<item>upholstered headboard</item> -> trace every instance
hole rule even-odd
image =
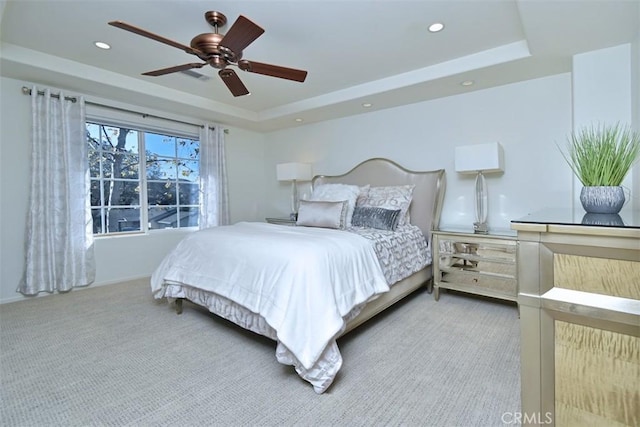
[[[314,177],[312,181],[313,186],[329,183],[339,183],[363,186],[368,184],[372,186],[390,186],[415,184],[412,202],[410,206],[410,213],[411,223],[419,227],[430,241],[431,231],[438,228],[445,190],[445,170],[441,169],[429,171],[412,171],[404,168],[391,160],[380,158],[372,158],[361,163],[345,174],[333,176],[319,175]]]

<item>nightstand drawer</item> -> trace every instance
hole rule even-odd
[[[495,261],[496,257],[489,260],[481,258],[470,259],[468,258],[460,258],[456,256],[440,256],[440,271],[450,272],[456,270],[463,270],[469,272],[482,272],[497,276],[515,279],[517,275],[516,265],[513,259],[506,259],[499,261]]]
[[[508,243],[472,243],[460,241],[453,239],[449,239],[439,238],[439,251],[440,255],[447,255],[454,256],[461,259],[478,260],[494,260],[498,262],[509,262],[514,263],[516,250],[516,246],[514,242]]]
[[[471,287],[472,292],[474,288],[477,291],[485,290],[492,291],[515,298],[517,295],[516,277],[506,277],[498,275],[492,275],[475,271],[463,270],[454,270],[448,271],[444,268],[440,283],[442,288],[448,285],[453,285],[458,284]]]

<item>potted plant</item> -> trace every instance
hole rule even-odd
[[[634,131],[628,126],[622,126],[618,123],[614,125],[593,125],[572,133],[568,138],[566,153],[561,150],[562,154],[574,173],[584,186],[580,195],[581,202],[586,212],[591,213],[617,214],[625,203],[625,196],[621,183],[633,165],[640,157],[640,134]]]

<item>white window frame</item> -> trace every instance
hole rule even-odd
[[[140,204],[136,205],[140,211],[140,230],[131,231],[98,233],[94,234],[94,238],[109,238],[121,236],[176,232],[178,230],[184,231],[197,229],[198,226],[169,228],[160,228],[150,229],[149,224],[149,208],[153,207],[148,204],[148,200],[145,140],[145,133],[159,134],[177,138],[191,139],[199,141],[199,130],[197,125],[187,125],[181,122],[174,122],[169,119],[155,120],[143,117],[130,113],[102,111],[98,114],[91,114],[87,108],[86,123],[93,123],[106,126],[127,128],[138,132],[138,155],[140,159],[139,181],[140,189]],[[176,205],[180,206],[179,200],[178,175],[175,185],[176,185]],[[103,190],[102,183],[104,179],[101,173],[100,181],[101,185],[101,194]],[[179,160],[183,158],[177,158],[177,149],[174,159]],[[191,207],[196,207],[196,205],[184,205]],[[112,114],[103,114],[107,112]]]

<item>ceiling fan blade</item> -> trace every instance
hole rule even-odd
[[[290,68],[252,61],[244,60],[240,60],[238,63],[238,67],[243,70],[249,72],[266,75],[279,78],[301,82],[305,81],[307,75],[307,71]]]
[[[219,44],[237,54],[245,49],[250,44],[266,31],[265,30],[242,15],[240,15],[224,36],[222,40]]]
[[[246,95],[250,93],[238,76],[233,70],[229,69],[221,69],[218,73],[232,94],[236,97]]]
[[[196,68],[201,68],[208,63],[188,63],[190,64],[185,64],[166,68],[142,73],[142,75],[155,76],[159,76],[167,74],[186,70]]]
[[[108,24],[121,29],[137,34],[182,50],[190,54],[196,55],[200,57],[206,57],[201,51],[166,38],[127,23],[120,21],[110,21]]]

